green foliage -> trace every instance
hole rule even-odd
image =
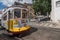
[[[35,10],[36,14],[37,12],[41,12],[42,14],[46,14],[47,12],[50,13],[51,9],[51,0],[33,0],[33,9]]]

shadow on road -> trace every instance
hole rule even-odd
[[[29,31],[27,32],[22,33],[21,37],[24,37],[29,35],[37,31],[38,29],[34,27],[31,27]]]
[[[19,38],[21,38],[29,35],[37,31],[37,28],[33,27],[31,27],[29,31],[22,33],[21,33]],[[15,36],[10,36],[6,34],[2,33],[1,35],[0,33],[0,39],[3,40],[1,39],[5,40],[9,40],[7,39],[11,40],[15,40],[14,37],[19,37],[17,36],[13,35]]]
[[[13,38],[15,37],[10,37],[7,35],[3,33],[1,34],[0,35],[0,40],[17,40]]]

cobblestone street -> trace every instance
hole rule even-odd
[[[30,22],[29,25],[40,27],[45,27],[56,28],[60,28],[60,24],[54,23],[50,21],[44,21],[40,22]]]
[[[49,22],[40,22],[39,24],[40,24],[40,26],[36,24],[33,25],[32,24],[30,24],[31,25],[31,28],[29,32],[30,34],[24,36],[25,36],[19,39],[17,39],[13,37],[10,37],[4,34],[5,31],[3,30],[0,31],[0,40],[60,40],[60,29],[57,28],[52,28],[52,27],[58,26],[55,24]],[[49,27],[51,25],[52,27]],[[46,24],[44,25],[44,24]],[[46,26],[48,26],[46,27]],[[48,24],[48,25],[47,24]]]

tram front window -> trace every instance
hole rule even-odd
[[[14,12],[14,18],[17,18],[15,17],[20,18],[21,16],[20,17],[21,13],[21,10],[19,9],[15,9]]]

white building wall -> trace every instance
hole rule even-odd
[[[51,0],[52,2],[52,7],[51,16],[51,20],[54,22],[59,22],[60,20],[60,5],[58,3],[59,7],[57,5],[56,7],[56,2],[60,0]]]

